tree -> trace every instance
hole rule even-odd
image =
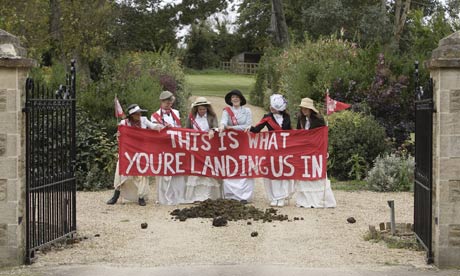
[[[175,34],[178,23],[175,17],[175,11],[174,6],[170,5],[161,6],[161,1],[157,0],[126,0],[116,5],[116,22],[111,40],[110,49],[117,52],[130,51],[152,51],[161,49],[167,47],[176,48],[177,42]]]
[[[404,26],[406,22],[407,15],[409,11],[411,2],[411,0],[395,0],[395,12],[393,28],[393,33],[394,37],[393,37],[395,48],[399,48],[399,44],[401,36]]]
[[[256,0],[244,0],[238,8],[238,15],[237,22],[238,28],[236,32],[241,38],[242,43],[245,43],[246,49],[251,50],[261,51],[270,45],[269,33],[271,13],[271,6],[268,1]]]
[[[272,7],[271,26],[271,30],[273,34],[274,42],[275,45],[282,48],[286,48],[289,44],[289,40],[288,29],[286,23],[282,0],[271,0]]]
[[[62,52],[59,46],[59,44],[63,39],[61,20],[62,15],[59,0],[49,0],[50,8],[49,30],[50,42],[50,49],[48,53],[48,57],[47,64],[52,64],[51,58],[56,57],[62,61]]]
[[[201,70],[203,69],[217,66],[219,59],[215,52],[214,45],[215,38],[217,35],[211,28],[209,23],[205,21],[199,22],[201,23],[193,24],[189,35],[187,36],[186,41],[187,46],[184,58],[184,63],[187,67],[196,69]]]

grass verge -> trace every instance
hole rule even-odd
[[[362,180],[360,181],[356,180],[346,181],[336,181],[333,179],[331,179],[331,185],[333,190],[355,191],[365,190],[369,190],[368,187],[367,182]]]
[[[229,73],[222,71],[214,71],[210,72],[206,71],[202,73],[197,73],[197,71],[192,71],[194,72],[187,73],[185,77],[186,83],[190,90],[192,95],[197,96],[211,96],[224,97],[231,89],[238,89],[242,91],[244,95],[248,95],[255,82],[255,77],[251,75],[242,75]]]

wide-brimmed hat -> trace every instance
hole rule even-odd
[[[312,99],[308,98],[303,98],[301,101],[300,105],[298,106],[301,107],[310,109],[316,113],[319,113],[317,109],[314,106],[314,101]]]
[[[141,109],[138,104],[130,104],[132,105],[128,106],[128,116],[132,115],[133,114],[142,112],[146,112],[148,110]]]
[[[240,97],[240,105],[242,106],[246,104],[246,100],[241,91],[235,89],[227,93],[225,97],[225,101],[228,105],[233,106],[232,102],[231,101],[231,97],[232,95],[236,95]]]
[[[287,106],[287,101],[283,95],[279,94],[274,94],[270,96],[270,106],[274,109],[279,112],[281,112],[285,110]]]
[[[195,101],[192,103],[192,107],[203,105],[209,105],[212,103],[210,102],[204,97],[197,97]]]
[[[167,100],[174,96],[172,92],[166,90],[166,91],[161,92],[160,96],[159,97],[160,100]]]

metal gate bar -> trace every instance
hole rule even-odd
[[[70,74],[66,78],[66,84],[54,92],[41,86],[30,78],[26,80],[26,101],[24,111],[26,115],[26,257],[26,263],[31,264],[35,256],[35,252],[44,246],[73,235],[76,230],[76,183],[75,176],[76,144],[76,115],[75,88],[76,78],[75,63],[72,61]]]
[[[416,91],[415,112],[415,164],[414,203],[414,231],[417,239],[427,252],[427,263],[433,263],[432,240],[432,143],[433,121],[434,104],[433,103],[433,82],[431,78],[425,90],[422,86],[419,86],[418,63],[415,63],[415,87]]]

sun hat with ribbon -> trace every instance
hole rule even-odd
[[[133,114],[142,112],[146,112],[148,110],[141,109],[138,104],[130,104],[132,105],[128,106],[128,116],[132,115]]]
[[[274,94],[270,96],[270,106],[274,109],[279,112],[281,112],[285,110],[287,106],[287,101],[283,95],[279,94]]]
[[[192,107],[203,105],[209,105],[212,103],[210,102],[204,97],[197,97],[195,101],[192,103]]]
[[[316,113],[319,113],[317,109],[314,106],[314,101],[312,99],[308,98],[303,98],[301,101],[300,105],[298,106],[301,107],[310,109]]]
[[[172,96],[173,98],[173,93],[169,91],[166,90],[166,91],[161,92],[160,96],[159,97],[160,100],[167,100],[171,98]]]

